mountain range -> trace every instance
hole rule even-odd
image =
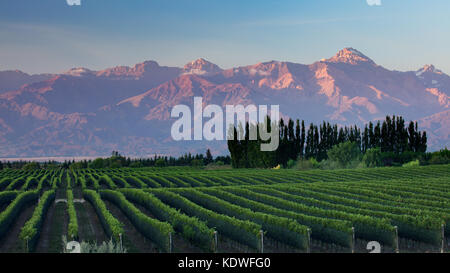
[[[280,105],[281,115],[316,123],[326,120],[342,125],[362,125],[367,122],[382,119],[387,115],[401,115],[407,120],[419,121],[420,127],[429,133],[429,150],[435,150],[449,146],[450,124],[450,77],[432,65],[427,65],[416,71],[403,72],[386,69],[356,49],[345,48],[332,57],[307,65],[289,62],[272,61],[228,69],[224,69],[203,59],[194,60],[183,67],[172,67],[160,66],[156,61],[147,61],[131,67],[122,66],[96,71],[85,68],[74,68],[62,74],[29,75],[19,71],[0,71],[0,157],[92,156],[107,155],[114,149],[131,156],[147,156],[155,153],[164,154],[179,154],[187,152],[203,152],[208,147],[216,153],[226,154],[226,142],[174,142],[170,136],[170,128],[174,120],[170,118],[170,110],[177,104],[193,105],[193,96],[202,96],[204,104],[217,104],[223,106],[233,104]]]

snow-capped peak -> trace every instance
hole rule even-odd
[[[374,63],[371,59],[359,51],[353,48],[345,48],[341,50],[336,54],[336,55],[326,61],[337,63],[347,63],[351,64],[368,63]]]
[[[223,70],[220,67],[202,58],[200,58],[185,65],[184,68],[184,73],[187,74],[207,75],[212,74],[219,73]]]
[[[76,68],[73,68],[63,74],[77,77],[85,76],[83,75],[91,74],[93,71],[86,68],[80,67]]]

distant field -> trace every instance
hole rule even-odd
[[[0,171],[0,252],[63,252],[62,235],[77,241],[101,242],[112,238],[123,243],[128,252],[366,252],[367,242],[376,241],[382,245],[382,252],[449,252],[450,222],[450,165],[405,168],[388,168],[324,171],[266,170],[208,170],[184,167],[130,169],[40,170],[33,171],[13,170]]]

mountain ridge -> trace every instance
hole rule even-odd
[[[420,120],[430,132],[430,147],[435,150],[449,145],[449,136],[444,126],[448,125],[450,102],[450,77],[432,65],[426,65],[416,71],[391,71],[379,65],[358,50],[351,48],[344,48],[331,58],[318,61],[308,65],[290,62],[270,61],[246,66],[224,69],[202,58],[192,61],[181,68],[161,66],[155,61],[147,61],[131,66],[118,66],[97,71],[81,68],[75,68],[39,81],[30,83],[0,95],[0,157],[35,156],[80,156],[108,154],[112,149],[119,150],[127,154],[144,156],[154,153],[182,153],[186,151],[202,151],[207,144],[219,153],[226,152],[226,144],[200,143],[177,143],[170,140],[171,108],[178,104],[193,105],[193,96],[202,96],[205,104],[216,104],[223,107],[228,104],[261,104],[266,105],[279,104],[283,116],[303,119],[307,122],[320,122],[325,119],[343,125],[356,124],[361,125],[393,114],[402,115],[408,120]]]

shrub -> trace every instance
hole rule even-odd
[[[26,164],[22,167],[22,169],[27,171],[36,170],[40,169],[40,167],[39,163],[35,162],[31,162]]]
[[[299,159],[294,167],[294,169],[301,170],[309,170],[318,168],[320,164],[318,163],[316,159],[312,158],[308,159],[310,160],[303,159]]]
[[[295,167],[296,163],[297,162],[291,159],[287,162],[287,166],[285,166],[289,169],[291,169]]]
[[[166,165],[167,165],[165,160],[161,158],[157,160],[156,159],[155,166],[158,167],[166,167]]]
[[[438,152],[435,152],[431,154],[431,157],[428,162],[430,164],[450,164],[450,152],[447,148]]]
[[[95,169],[104,168],[105,166],[105,160],[101,158],[96,158],[98,159],[95,159],[92,163],[91,162],[89,167]]]
[[[194,167],[199,167],[203,166],[203,161],[199,159],[195,159],[191,161],[191,166]]]
[[[362,160],[362,163],[367,167],[379,167],[383,166],[381,148],[377,147],[379,148],[374,148],[367,150]]]
[[[336,164],[337,167],[346,168],[352,167],[352,165],[355,165],[355,162],[360,160],[361,152],[359,146],[354,142],[346,142],[333,146],[327,153],[331,165]]]
[[[419,160],[414,160],[416,161],[413,161],[406,163],[401,166],[405,167],[415,167],[420,166],[420,164]]]
[[[226,164],[222,161],[219,160],[214,163],[212,163],[218,166],[222,166]]]

